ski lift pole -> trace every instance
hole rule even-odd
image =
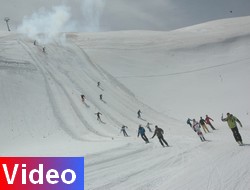
[[[8,31],[10,31],[9,23],[8,23],[10,19],[7,17],[6,16],[4,20],[6,23]]]

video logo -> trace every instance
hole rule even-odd
[[[0,157],[0,189],[3,190],[84,190],[84,157]]]

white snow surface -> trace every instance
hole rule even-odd
[[[65,43],[55,41],[45,45],[46,53],[42,52],[43,43],[34,46],[33,40],[16,33],[0,33],[0,114],[1,118],[0,123],[0,155],[5,156],[85,156],[85,189],[90,190],[184,190],[204,189],[215,190],[250,190],[250,129],[249,102],[250,92],[249,88],[250,76],[250,16],[209,22],[169,32],[137,31],[98,33],[67,33]],[[138,124],[145,126],[147,121],[164,129],[164,137],[171,146],[163,148],[156,137],[146,144],[137,135]],[[213,118],[216,130],[204,135],[208,141],[202,143],[198,136],[185,122],[188,117],[198,119],[207,115]],[[239,128],[245,146],[240,146],[236,143],[228,126],[220,120],[221,114],[231,113],[238,117],[243,124],[243,128]],[[122,125],[127,125],[129,137],[123,137],[120,131]],[[98,122],[95,115],[98,111],[102,113],[101,118],[104,123]],[[86,102],[81,103],[80,94],[86,95]],[[142,112],[142,119],[136,118],[139,108]],[[97,81],[101,81],[101,88],[97,87]],[[150,138],[153,134],[147,131],[146,135]],[[104,102],[98,98],[102,93]]]

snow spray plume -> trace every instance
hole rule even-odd
[[[69,20],[71,16],[70,12],[70,8],[63,5],[59,6],[53,7],[51,11],[47,11],[44,9],[40,9],[37,13],[33,13],[30,17],[25,17],[23,20],[22,25],[18,27],[18,32],[26,34],[29,38],[35,39],[40,43],[44,44],[49,43],[52,41],[57,40],[55,41],[61,40],[64,35],[60,35],[60,32],[66,32],[72,30],[72,24],[70,27],[69,22]]]
[[[100,31],[100,18],[104,8],[105,4],[105,0],[82,0],[82,10],[84,18],[84,24],[83,22],[84,27],[84,31],[91,32],[96,32]]]

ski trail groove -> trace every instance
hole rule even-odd
[[[30,48],[23,42],[19,41],[19,42],[29,55],[34,61],[34,63],[39,70],[43,77],[45,82],[45,86],[47,91],[50,102],[52,106],[53,112],[59,123],[59,126],[63,128],[62,129],[73,138],[79,140],[83,140],[83,138],[78,134],[74,134],[68,127],[67,122],[62,116],[60,109],[58,109],[58,104],[55,97],[54,96],[52,90],[52,88],[45,73],[49,74],[48,73],[48,72],[38,64],[35,63],[40,63],[42,66],[43,62],[42,64],[39,59],[33,56],[34,53],[30,51]],[[54,82],[56,83],[55,80]]]

